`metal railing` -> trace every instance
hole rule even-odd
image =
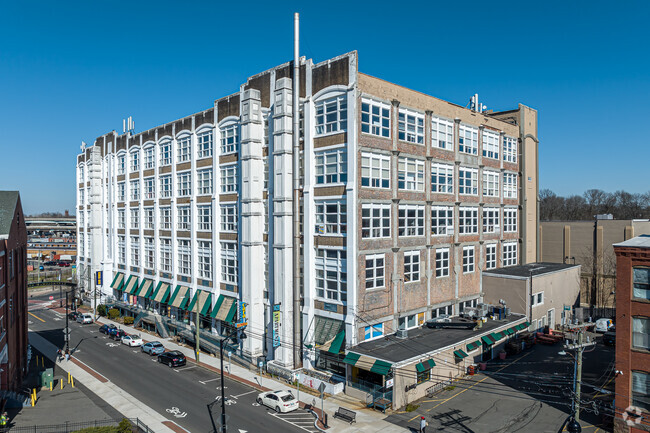
[[[118,426],[122,420],[117,420],[109,419],[107,420],[84,421],[76,422],[67,422],[63,424],[51,425],[20,426],[0,428],[0,432],[5,433],[3,432],[46,433],[71,433],[82,429],[96,427],[103,427]],[[145,424],[137,418],[125,418],[130,422],[134,432],[145,433],[156,433]]]

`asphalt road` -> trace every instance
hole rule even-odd
[[[184,367],[170,368],[157,362],[157,358],[141,353],[140,348],[131,348],[109,339],[99,332],[96,324],[83,325],[70,321],[71,335],[70,347],[75,349],[75,357],[165,417],[193,433],[212,432],[211,423],[206,405],[220,397],[222,385],[218,374],[189,363]],[[289,414],[276,414],[274,410],[259,406],[255,401],[259,391],[245,384],[226,378],[225,388],[228,431],[238,433],[314,431],[312,415],[302,410]],[[65,316],[46,308],[40,309],[33,303],[30,307],[29,328],[58,346],[63,347],[63,335],[62,330],[65,326]],[[221,403],[213,406],[213,416],[218,427],[221,411]]]

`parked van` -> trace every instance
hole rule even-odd
[[[604,333],[608,331],[613,325],[613,323],[611,319],[605,318],[601,318],[595,321],[594,332],[600,333]]]

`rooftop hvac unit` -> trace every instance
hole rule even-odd
[[[480,303],[478,303],[476,308],[479,312],[479,316],[477,317],[484,317],[488,315],[488,304]]]
[[[405,339],[408,338],[408,331],[405,329],[401,330],[397,330],[396,333],[396,337],[401,339]]]
[[[480,315],[480,310],[477,308],[469,307],[465,307],[462,313],[461,314],[462,317],[470,318],[474,318],[483,317],[481,316]]]

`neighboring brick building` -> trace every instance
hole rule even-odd
[[[617,262],[616,309],[616,369],[622,372],[616,378],[616,402],[615,432],[628,432],[633,433],[650,431],[650,235],[642,235],[614,245]],[[641,420],[635,416],[638,412],[642,413]]]
[[[27,276],[26,259],[27,237],[25,222],[19,193],[15,191],[0,191],[0,367],[2,371],[0,375],[0,391],[15,391],[19,388],[27,371],[27,348],[28,344],[27,325]]]

